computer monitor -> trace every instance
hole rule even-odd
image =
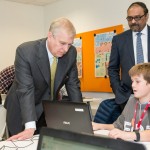
[[[37,150],[78,150],[137,150],[135,149],[142,150],[146,150],[146,147],[145,149],[144,145],[132,142],[125,141],[117,139],[111,139],[113,138],[95,136],[90,134],[82,134],[75,132],[73,132],[62,130],[47,128],[42,128],[40,135],[38,146]]]
[[[89,108],[89,105],[85,103],[69,102],[65,102],[61,101],[61,102],[46,100],[42,100],[43,106],[47,127],[57,129],[65,130],[82,133],[88,133],[93,134],[93,132],[91,116]]]

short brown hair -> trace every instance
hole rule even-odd
[[[140,63],[142,64],[138,64],[132,67],[129,71],[130,78],[131,77],[137,75],[143,75],[143,77],[149,84],[150,82],[150,63]]]

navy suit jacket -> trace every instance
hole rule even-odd
[[[128,30],[118,35],[114,36],[112,42],[112,46],[108,71],[110,79],[111,86],[113,91],[115,95],[115,100],[117,104],[122,104],[126,102],[129,98],[132,92],[131,81],[128,72],[129,71],[131,67],[135,65],[134,53],[133,44],[132,31],[130,30]],[[148,62],[150,62],[150,28],[148,25]]]
[[[50,99],[51,95],[50,76],[50,65],[46,48],[46,39],[40,39],[40,40],[28,42],[22,44],[17,48],[15,62],[15,80],[8,93],[5,103],[5,107],[7,110],[7,122],[8,128],[12,135],[21,132],[25,123],[32,121],[37,121],[41,115],[43,111],[42,100]],[[82,102],[82,95],[80,91],[80,82],[78,78],[78,75],[76,63],[76,57],[77,53],[75,47],[71,46],[67,53],[62,57],[58,59],[57,69],[56,71],[54,87],[54,100],[57,100],[59,91],[65,83],[66,87],[70,101]]]

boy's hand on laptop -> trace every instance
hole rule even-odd
[[[34,128],[30,128],[28,129],[27,129],[11,137],[7,139],[7,141],[18,140],[24,140],[30,138],[34,135],[35,129]]]

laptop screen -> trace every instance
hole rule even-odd
[[[45,115],[45,119],[47,124],[47,127],[52,128],[65,130],[77,132],[81,133],[83,132],[93,134],[92,124],[91,121],[91,117],[89,109],[89,105],[85,103],[67,102],[56,102],[47,100],[43,100],[43,106]]]
[[[136,149],[141,150],[145,150],[145,147],[141,144],[134,143],[121,140],[118,140],[110,138],[96,136],[89,134],[84,134],[73,132],[61,130],[54,129],[48,128],[42,128],[40,135],[38,146],[38,148],[37,150],[71,150],[69,149],[74,150],[132,150]]]
[[[58,138],[51,137],[47,136],[43,136],[43,142],[41,146],[41,150],[110,150],[112,149],[102,147],[101,149],[99,146],[91,145],[83,143],[81,143],[73,141],[66,140]]]

